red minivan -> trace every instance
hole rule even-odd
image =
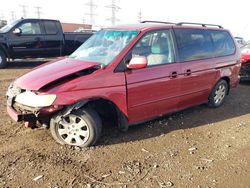
[[[149,120],[165,114],[203,103],[208,103],[212,108],[221,106],[230,89],[237,86],[239,81],[240,59],[239,50],[230,32],[216,25],[189,23],[181,23],[175,24],[149,21],[138,24],[119,26],[101,30],[96,33],[71,55],[43,65],[22,76],[11,83],[7,92],[7,110],[12,119],[33,125],[38,121],[50,127],[53,138],[59,143],[82,147],[90,146],[96,143],[102,132],[102,120],[108,117],[122,130],[127,130],[128,126]]]

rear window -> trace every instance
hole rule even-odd
[[[175,33],[177,42],[177,46],[179,54],[180,61],[187,61],[204,59],[209,58],[229,55],[233,54],[235,50],[235,46],[233,41],[231,37],[228,32],[224,31],[216,31],[196,29],[175,29]]]
[[[57,34],[58,31],[56,26],[55,22],[51,21],[45,21],[44,23],[46,34]]]

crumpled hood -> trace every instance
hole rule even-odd
[[[55,62],[48,63],[39,67],[34,69],[26,74],[15,80],[14,84],[18,86],[23,89],[36,91],[48,84],[57,80],[80,71],[91,68],[95,66],[99,65],[99,63],[93,62],[89,62],[81,60],[77,60],[68,58],[64,58],[66,59],[59,60]]]

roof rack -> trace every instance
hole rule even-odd
[[[186,25],[201,25],[203,27],[209,26],[213,26],[221,28],[224,28],[222,26],[213,24],[209,24],[199,23],[185,22],[178,22],[180,23],[175,24],[179,26]]]
[[[143,21],[140,23],[155,23],[168,24],[174,24],[176,23],[169,22],[155,21]]]

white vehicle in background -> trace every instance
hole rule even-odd
[[[245,40],[241,37],[234,37],[236,41],[240,48],[245,45],[247,44]]]

